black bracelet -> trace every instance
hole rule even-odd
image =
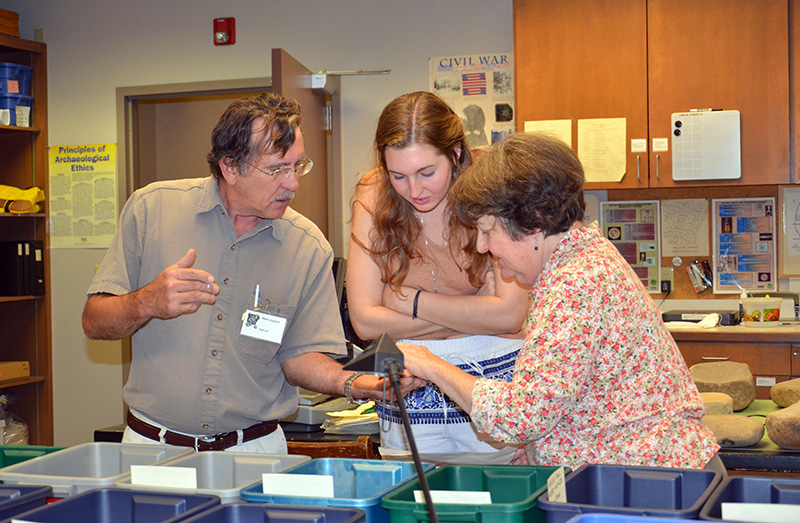
[[[414,299],[413,300],[413,304],[412,319],[417,319],[418,303],[420,294],[423,290],[418,290],[415,295]]]

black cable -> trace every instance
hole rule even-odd
[[[429,515],[429,521],[432,523],[439,523],[432,500],[426,475],[421,463],[411,428],[410,420],[408,416],[401,388],[400,370],[396,362],[392,361],[387,363],[387,372],[396,397],[411,452]]]

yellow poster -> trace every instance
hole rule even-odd
[[[116,144],[96,144],[89,145],[51,146],[49,150],[49,166],[50,244],[52,248],[108,248],[115,232],[117,220],[117,159]]]

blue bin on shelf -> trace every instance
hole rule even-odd
[[[574,516],[586,513],[622,514],[632,516],[647,516],[671,519],[696,519],[704,505],[722,479],[720,472],[708,470],[592,464],[581,466],[565,478],[567,502],[550,502],[547,491],[539,497],[539,508],[545,511],[548,523],[564,523]]]
[[[64,449],[66,447],[54,446],[18,445],[0,445],[0,468],[12,465],[54,452]]]
[[[180,495],[165,493],[145,492],[123,489],[95,489],[16,515],[15,518],[29,523],[56,523],[71,522],[96,523],[175,523],[208,510],[218,505],[220,501],[217,496],[193,495]]]
[[[15,126],[30,127],[33,120],[32,107],[34,98],[30,96],[11,94],[13,95],[0,94],[0,110],[3,110],[7,111],[7,122],[2,118],[0,118],[0,124]],[[16,110],[18,106],[31,108],[29,112],[27,124],[19,125],[24,123],[18,120]]]
[[[800,480],[768,477],[735,476],[726,478],[711,495],[700,512],[699,519],[703,520],[722,521],[721,503],[759,503],[800,505]]]
[[[0,521],[10,518],[14,518],[19,514],[45,505],[47,500],[52,494],[52,487],[43,485],[0,485]]]
[[[364,510],[367,523],[387,523],[389,519],[389,512],[380,505],[381,498],[387,493],[417,476],[414,462],[402,461],[338,458],[317,458],[283,470],[281,474],[300,474],[333,476],[334,498],[318,498],[311,491],[307,495],[277,495],[263,492],[263,483],[260,481],[242,489],[240,494],[242,499],[249,502],[294,505],[357,508]],[[433,469],[434,463],[422,463],[425,471]]]
[[[32,67],[8,62],[0,62],[0,94],[5,95],[10,94],[28,96],[30,95]]]
[[[262,523],[266,522],[273,523],[361,523],[367,520],[364,510],[352,508],[302,506],[246,503],[237,503],[218,506],[193,517],[186,519],[184,523]]]

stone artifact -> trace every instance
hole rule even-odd
[[[800,449],[800,403],[796,403],[778,411],[767,414],[765,423],[768,436],[772,442],[784,449]]]
[[[717,392],[704,392],[700,393],[704,406],[706,415],[727,415],[733,413],[733,400],[728,394]]]
[[[800,378],[789,380],[778,383],[770,388],[770,397],[779,407],[787,407],[799,401],[800,401]]]
[[[763,437],[765,430],[764,425],[760,419],[752,418],[741,415],[727,414],[729,415],[707,415],[703,418],[706,425],[713,433],[718,444],[723,448],[744,447],[757,444]]]
[[[721,392],[730,396],[733,401],[733,410],[738,411],[747,408],[755,399],[755,386],[752,374],[748,365],[743,363],[728,361],[719,361],[721,362],[702,363],[694,365],[690,368],[692,378],[700,392]]]

